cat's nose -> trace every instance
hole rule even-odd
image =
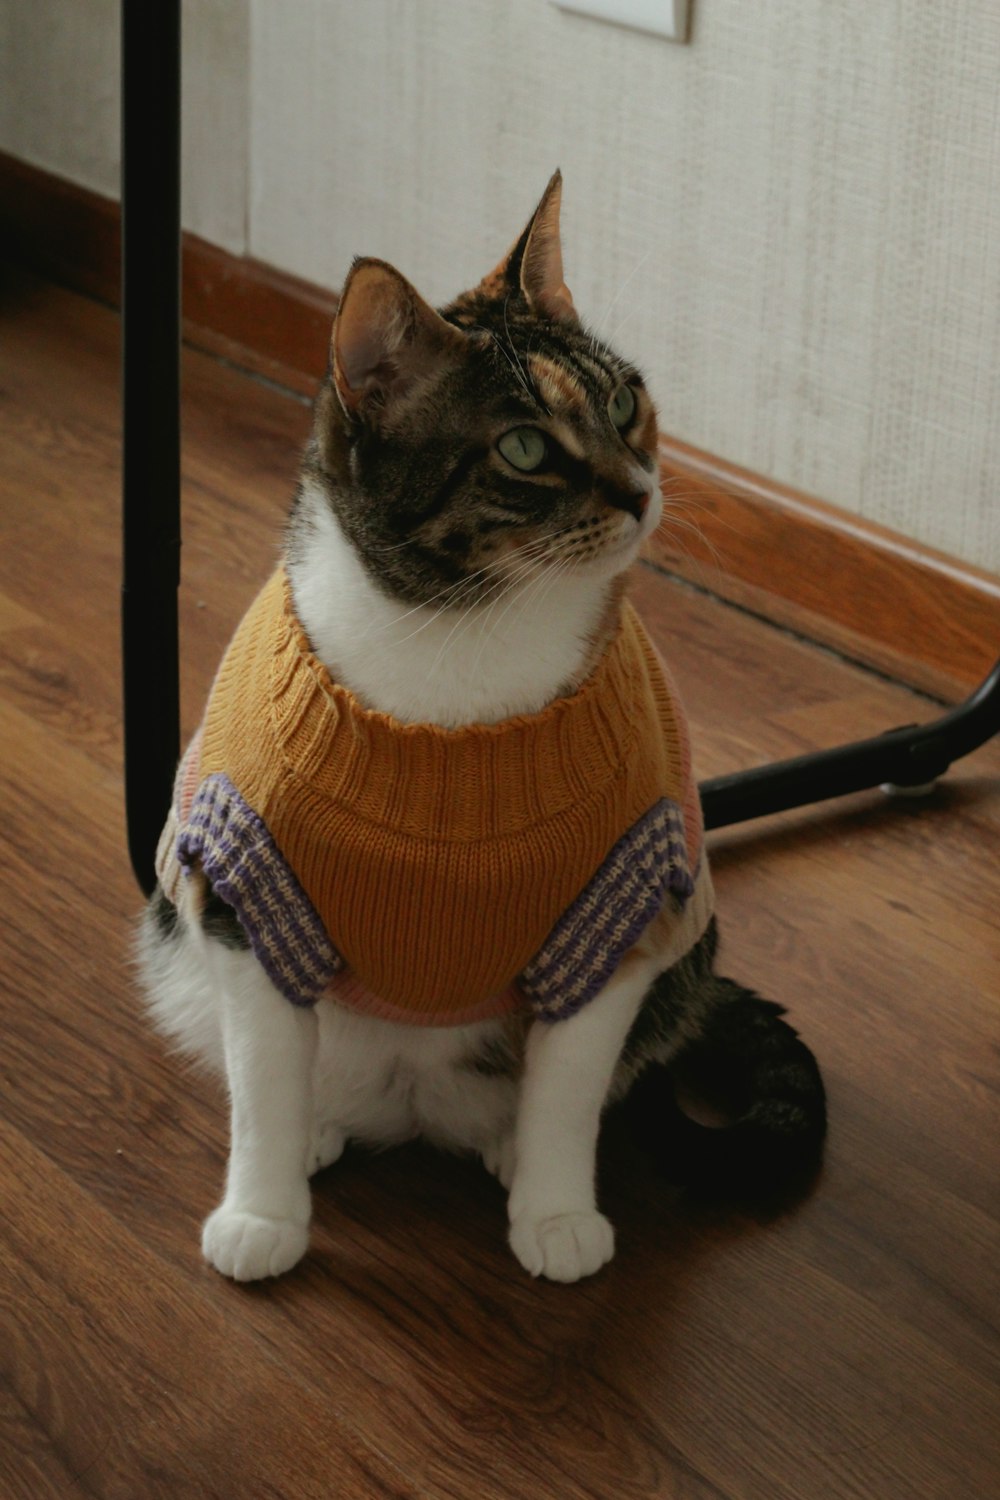
[[[605,494],[605,498],[608,504],[614,508],[623,510],[634,517],[637,521],[641,521],[649,505],[650,497],[648,491],[644,489],[630,493],[608,490]]]

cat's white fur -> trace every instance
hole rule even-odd
[[[312,1011],[294,1007],[279,995],[251,954],[205,939],[193,908],[194,890],[189,884],[179,935],[169,943],[158,942],[149,921],[142,943],[142,961],[154,1019],[183,1049],[226,1074],[231,1100],[231,1148],[224,1199],[203,1226],[203,1252],[217,1270],[241,1280],[279,1274],[294,1265],[306,1249],[310,1208],[308,1175],[337,1159],[349,1138],[381,1146],[423,1135],[447,1148],[477,1152],[509,1189],[510,1245],[530,1273],[569,1282],[598,1270],[613,1254],[613,1232],[595,1200],[595,1152],[601,1114],[619,1054],[644,993],[664,962],[642,944],[627,957],[601,993],[576,1016],[553,1025],[530,1025],[521,1078],[482,1076],[467,1065],[499,1023],[443,1029],[404,1026],[356,1014],[325,999]],[[401,719],[453,726],[537,711],[577,677],[587,660],[613,577],[627,567],[660,518],[660,499],[653,480],[641,475],[651,500],[640,523],[623,513],[614,519],[602,557],[568,571],[532,571],[496,600],[462,612],[431,604],[412,609],[390,599],[369,579],[320,492],[307,492],[302,500],[313,533],[290,570],[298,613],[320,659],[365,704]]]

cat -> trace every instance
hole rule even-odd
[[[435,312],[394,267],[373,258],[355,260],[342,292],[279,570],[245,618],[221,667],[202,729],[183,761],[158,861],[160,883],[143,917],[139,957],[153,1020],[170,1039],[228,1080],[232,1138],[224,1198],[203,1226],[202,1253],[223,1274],[246,1281],[287,1272],[308,1248],[311,1174],[335,1161],[350,1140],[378,1147],[422,1136],[450,1150],[477,1153],[508,1191],[509,1246],[527,1273],[569,1283],[596,1272],[613,1256],[614,1231],[595,1201],[595,1156],[603,1113],[638,1085],[652,1132],[672,1061],[754,1085],[731,1129],[703,1131],[751,1176],[768,1154],[813,1166],[826,1129],[822,1083],[813,1058],[773,1005],[714,973],[717,924],[683,717],[671,685],[625,598],[626,572],[661,519],[655,410],[640,372],[583,327],[564,281],[559,225],[561,178],[557,172],[515,246],[476,288]]]

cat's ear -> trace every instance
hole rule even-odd
[[[534,214],[522,237],[523,245],[519,268],[520,286],[532,309],[554,319],[565,321],[577,321],[571,295],[564,281],[560,233],[560,215],[562,184],[561,172],[557,170],[552,177]]]
[[[438,315],[395,268],[375,258],[356,259],[344,286],[333,327],[331,347],[331,366],[335,389],[348,415],[363,415],[366,409],[381,407],[403,391],[451,350],[456,353],[465,344],[462,335]]]
[[[517,242],[495,269],[483,282],[483,289],[495,293],[504,288],[513,293],[520,292],[537,315],[564,322],[577,322],[577,316],[569,290],[564,281],[559,222],[562,186],[561,172],[557,170],[551,179],[531,219]]]

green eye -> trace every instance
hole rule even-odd
[[[621,430],[628,426],[636,412],[636,400],[632,389],[624,384],[619,386],[609,399],[608,410],[611,421],[615,428]]]
[[[497,440],[497,447],[502,456],[515,468],[527,472],[535,470],[543,463],[547,451],[545,438],[537,428],[529,426],[520,426],[505,433]]]

